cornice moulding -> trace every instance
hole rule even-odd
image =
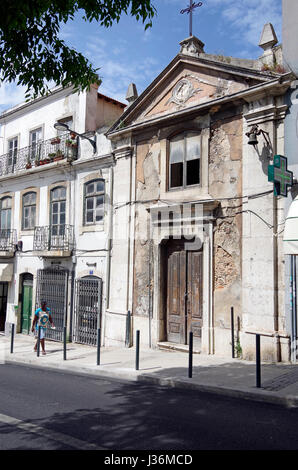
[[[273,96],[277,96],[283,94],[291,85],[291,81],[287,75],[283,78],[287,81],[281,82],[281,76],[275,79],[238,92],[236,93],[212,100],[208,102],[197,105],[156,118],[151,119],[140,123],[134,124],[125,128],[107,133],[107,137],[112,140],[114,137],[122,135],[148,127],[161,123],[163,124],[167,121],[172,121],[180,118],[186,115],[196,113],[203,111],[207,112],[208,109],[216,105],[223,105],[234,101],[241,100],[244,102],[249,103],[265,96],[269,94]]]

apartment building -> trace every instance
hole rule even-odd
[[[46,300],[52,312],[56,328],[47,332],[48,337],[61,342],[64,325],[70,339],[87,344],[96,344],[96,327],[103,325],[107,290],[107,273],[109,269],[110,237],[110,205],[112,186],[113,160],[110,143],[103,134],[123,112],[124,104],[98,93],[98,87],[92,86],[88,92],[76,93],[70,88],[64,89],[60,87],[53,89],[49,95],[21,104],[2,113],[0,117],[1,131],[0,150],[0,230],[0,332],[8,332],[10,323],[16,323],[18,332],[29,334],[34,309],[42,300]]]

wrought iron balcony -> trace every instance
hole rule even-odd
[[[19,171],[32,168],[67,158],[72,160],[77,158],[77,139],[71,139],[71,133],[68,132],[57,137],[48,140],[40,141],[30,146],[19,149],[15,149],[5,154],[0,156],[0,176],[11,174],[13,174]]]
[[[62,224],[64,225],[55,225],[49,226],[35,227],[34,233],[33,250],[40,252],[48,253],[49,257],[50,255],[61,256],[70,255],[71,251],[74,247],[74,227],[70,225]]]
[[[17,243],[16,230],[14,229],[0,229],[0,252],[14,253],[15,249],[16,241]]]

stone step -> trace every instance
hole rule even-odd
[[[189,349],[188,345],[175,343],[169,342],[158,342],[157,345],[159,349],[164,350],[168,350],[179,351],[183,352],[188,353]],[[199,354],[202,352],[201,351],[197,349],[193,348],[193,353],[195,354]]]

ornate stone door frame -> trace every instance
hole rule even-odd
[[[159,212],[167,213],[170,209],[174,210],[174,206],[159,205],[154,207],[149,208],[152,228],[151,233],[153,241],[153,288],[154,296],[152,310],[152,322],[151,329],[153,345],[165,340],[166,316],[166,309],[164,293],[164,268],[165,264],[164,251],[164,244],[171,236],[175,237],[179,237],[180,233],[179,223],[182,219],[175,218],[177,224],[176,229],[172,226],[169,227],[166,219],[160,220]],[[197,238],[202,237],[203,267],[203,313],[202,317],[203,321],[202,334],[201,351],[208,354],[214,354],[214,332],[213,309],[213,209],[218,205],[217,201],[211,200],[197,202],[193,205],[200,205],[203,212],[203,238],[201,230],[195,229],[194,234]],[[182,233],[192,224],[193,218],[188,219],[189,225],[183,226]],[[181,204],[177,203],[175,206],[176,210]],[[189,232],[183,234],[190,236]],[[188,244],[190,249],[191,242],[186,244]]]

